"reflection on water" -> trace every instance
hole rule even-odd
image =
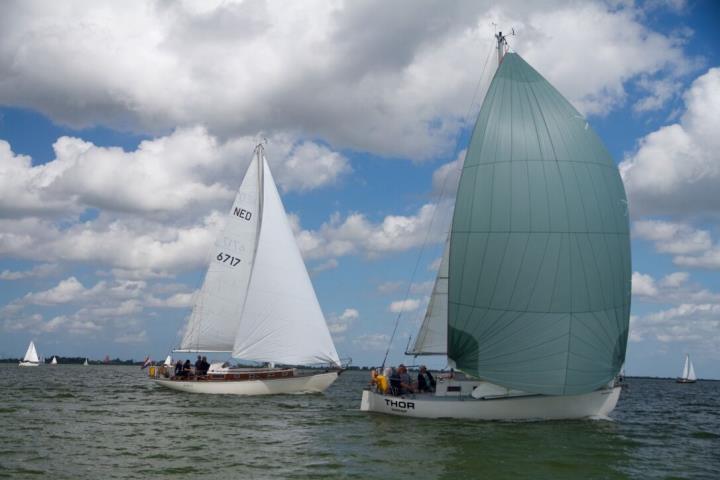
[[[266,397],[203,396],[170,391],[151,384],[137,367],[65,366],[22,369],[9,365],[0,367],[0,478],[120,478],[141,477],[164,478],[514,478],[650,478],[654,477],[711,478],[720,476],[720,382],[699,382],[693,385],[680,385],[668,380],[630,379],[611,421],[512,423],[405,419],[358,412],[361,390],[367,380],[367,372],[345,372],[325,395],[294,395]]]

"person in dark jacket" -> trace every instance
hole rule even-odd
[[[420,368],[418,375],[417,382],[418,387],[417,388],[419,392],[435,392],[436,380],[423,364]]]
[[[181,360],[178,360],[175,365],[175,370],[174,368],[175,376],[181,376],[183,368],[183,364]]]

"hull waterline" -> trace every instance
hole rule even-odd
[[[20,362],[19,365],[21,367],[35,367],[39,366],[39,363],[33,362]]]
[[[207,394],[223,394],[253,396],[259,395],[323,393],[338,378],[338,372],[327,372],[312,375],[283,378],[255,380],[231,380],[209,381],[183,380],[175,380],[156,378],[150,379],[156,383],[164,387],[183,392]]]
[[[580,395],[558,396],[532,395],[487,399],[477,399],[470,397],[439,397],[432,395],[409,395],[404,398],[385,395],[368,390],[363,391],[361,406],[362,411],[417,418],[450,418],[480,420],[505,420],[516,421],[578,419],[597,417],[606,417],[615,408],[622,388],[617,386]]]

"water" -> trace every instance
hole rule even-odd
[[[65,366],[22,369],[12,365],[0,365],[0,478],[70,478],[74,479],[123,478],[221,479],[230,478],[343,478],[421,479],[436,478],[720,478],[720,382],[702,382],[681,386],[669,380],[630,379],[613,416],[615,421],[582,421],[519,423],[419,420],[359,413],[361,389],[368,379],[368,372],[345,372],[326,394],[265,397],[204,396],[170,391],[151,384],[137,367],[89,366]]]

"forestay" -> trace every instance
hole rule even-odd
[[[413,346],[406,354],[411,355],[445,355],[447,351],[448,271],[450,238],[448,236],[443,252],[439,269],[424,319]]]
[[[244,177],[228,216],[225,227],[217,237],[211,256],[210,263],[202,288],[198,295],[179,350],[200,351],[232,351],[240,317],[244,303],[255,254],[260,213],[260,199],[258,187],[261,181],[262,171],[259,167],[258,155],[254,155]]]
[[[628,333],[631,275],[627,203],[623,185],[614,161],[585,120],[560,93],[517,54],[507,53],[491,84],[480,111],[462,171],[453,220],[449,268],[448,356],[461,370],[505,387],[541,394],[579,394],[591,391],[614,379],[624,361]]]
[[[245,305],[235,339],[232,357],[264,362],[274,362],[293,365],[304,364],[329,363],[339,365],[339,359],[279,195],[264,156],[262,160],[263,176],[263,194],[262,217],[256,256]]]

